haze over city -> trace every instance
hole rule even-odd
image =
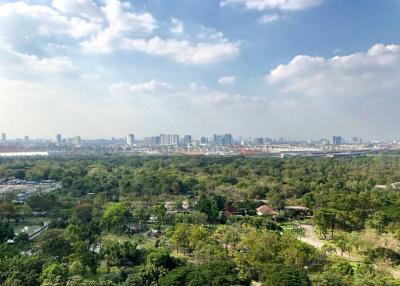
[[[7,133],[9,138],[22,138],[26,135],[36,138],[53,138],[59,133],[86,138],[99,138],[124,137],[131,132],[143,137],[161,133],[190,134],[196,137],[228,132],[238,136],[287,137],[301,139],[331,138],[335,133],[347,137],[357,136],[365,138],[398,139],[400,135],[399,115],[400,101],[400,84],[399,1],[345,0],[294,0],[282,1],[260,0],[183,1],[179,0],[164,1],[74,0],[28,0],[24,1],[0,1],[0,131]]]

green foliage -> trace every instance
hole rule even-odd
[[[224,197],[217,195],[212,194],[208,196],[202,195],[199,199],[195,207],[196,210],[206,214],[207,216],[209,221],[216,221],[218,218],[220,211],[224,208],[226,200]]]
[[[65,232],[59,229],[49,229],[40,237],[39,246],[43,254],[56,259],[60,261],[64,257],[70,254],[72,249],[71,241],[67,238]]]
[[[311,286],[311,283],[308,277],[305,273],[295,269],[296,268],[286,266],[279,264],[270,264],[266,266],[265,265],[265,269],[262,275],[263,286]]]
[[[12,239],[14,236],[14,232],[13,230],[8,223],[0,223],[0,243],[7,241],[8,239]]]
[[[125,204],[121,203],[109,203],[105,208],[101,221],[102,225],[104,225],[108,231],[113,230],[120,233],[126,230],[128,223],[131,219],[132,216]]]
[[[119,266],[117,267],[138,265],[142,260],[142,254],[138,248],[138,244],[127,241],[121,243],[114,241],[105,241],[102,245],[101,250],[101,254],[104,258],[106,260],[107,266]]]

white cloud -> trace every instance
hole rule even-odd
[[[280,124],[290,126],[290,122],[295,122],[298,135],[303,137],[307,134],[321,134],[331,135],[339,132],[347,137],[356,134],[369,137],[376,136],[398,136],[400,129],[395,123],[398,119],[398,110],[400,110],[400,46],[378,44],[371,47],[368,51],[341,56],[327,58],[302,55],[296,56],[288,63],[277,66],[266,75],[267,85],[267,94],[274,94],[270,98],[271,109],[270,113],[275,115]]]
[[[111,85],[109,89],[112,94],[138,94],[138,95],[150,93],[156,93],[169,91],[173,89],[174,88],[170,85],[164,82],[157,81],[153,79],[148,82],[139,83],[135,84],[125,83],[116,83]]]
[[[270,23],[278,20],[282,18],[281,17],[279,14],[265,14],[259,18],[259,23],[264,24]]]
[[[82,38],[92,33],[98,29],[97,25],[77,17],[66,17],[50,7],[42,5],[30,5],[24,2],[19,1],[0,4],[0,38],[7,42],[13,42],[26,39],[28,37],[40,35],[41,36],[50,36],[60,34],[68,35],[77,38]]]
[[[151,14],[147,13],[138,14],[131,12],[126,11],[125,6],[118,0],[109,0],[105,6],[102,9],[109,23],[109,28],[115,33],[120,34],[125,32],[134,33],[150,33],[154,31],[157,27],[156,21]]]
[[[287,65],[279,65],[268,74],[266,78],[270,84],[279,87],[281,91],[285,92],[300,93],[312,96],[347,96],[368,95],[383,96],[392,92],[394,93],[397,88],[400,88],[400,46],[396,45],[387,45],[377,44],[372,47],[365,53],[357,53],[344,56],[336,56],[332,58],[313,57],[309,56],[301,55],[295,57]]]
[[[101,21],[103,16],[101,10],[95,2],[91,0],[53,0],[51,4],[54,8],[60,11],[68,14],[72,14],[79,15],[88,19],[92,21]]]
[[[58,73],[69,71],[75,69],[74,65],[69,58],[65,57],[54,57],[48,58],[44,57],[40,58],[35,55],[31,55],[17,52],[10,48],[6,47],[0,45],[0,63],[5,66],[7,66],[9,70],[13,70],[18,71],[23,73],[30,72],[35,72]]]
[[[156,21],[151,14],[147,13],[137,14],[126,11],[126,5],[117,0],[109,0],[105,6],[101,8],[107,20],[108,25],[102,30],[90,39],[81,44],[86,52],[99,53],[109,53],[118,48],[123,38],[133,35],[144,35],[152,33],[157,27]]]
[[[219,78],[217,82],[219,83],[217,84],[226,85],[231,85],[235,83],[236,79],[236,77],[234,76],[225,76],[220,78]]]
[[[171,21],[172,23],[171,32],[175,34],[182,34],[184,31],[184,27],[183,22],[175,18],[172,18]]]
[[[219,42],[213,43],[207,42],[193,43],[186,40],[181,40],[169,39],[165,40],[156,36],[148,40],[144,39],[125,39],[122,45],[123,49],[139,51],[152,55],[167,56],[180,63],[197,64],[204,64],[211,63],[235,57],[239,54],[239,49],[238,44],[227,42]]]
[[[85,52],[92,53],[110,53],[116,50],[129,50],[142,52],[151,55],[164,56],[170,58],[179,63],[198,64],[205,64],[236,57],[239,53],[239,44],[230,42],[223,34],[212,29],[207,29],[203,27],[202,31],[199,35],[199,42],[192,42],[188,40],[163,39],[158,36],[147,38],[145,36],[152,33],[157,27],[156,21],[151,14],[135,14],[124,11],[124,7],[121,2],[115,0],[111,0],[102,9],[107,17],[109,25],[96,35],[90,39],[81,44]],[[183,24],[178,20],[174,18],[172,20],[173,26],[172,33],[181,33],[184,31]]]
[[[229,5],[235,4],[239,4],[243,6],[247,9],[254,10],[293,10],[291,11],[298,10],[303,10],[320,5],[322,2],[322,0],[224,0],[220,2],[220,6],[223,7]]]

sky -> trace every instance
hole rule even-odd
[[[302,139],[329,138],[333,135],[356,136],[368,139],[400,139],[400,1],[394,0],[137,0],[32,0],[18,1],[0,0],[0,132],[5,132],[10,139],[23,136],[53,138],[60,132],[64,137],[79,135],[87,139],[119,137],[134,133],[137,138],[164,133],[191,134],[196,137],[209,136],[215,133],[232,133],[235,137],[242,136]]]

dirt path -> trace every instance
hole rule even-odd
[[[299,237],[299,241],[300,240],[308,244],[313,246],[318,249],[321,249],[322,247],[326,242],[326,241],[320,239],[314,230],[314,226],[306,224],[299,224],[299,226],[303,227],[305,231],[305,233],[304,237]],[[340,255],[340,249],[336,247],[336,254],[334,253],[336,256],[344,258],[350,261],[356,262],[360,262],[363,258],[355,256],[347,253],[343,253],[343,256]],[[400,279],[400,270],[396,269],[392,267],[388,268],[386,267],[384,270],[388,272],[396,279]],[[378,268],[375,264],[374,266]]]
[[[314,226],[306,224],[300,224],[298,225],[305,229],[304,237],[299,237],[299,241],[300,240],[308,244],[313,246],[318,249],[321,249],[323,245],[327,243],[327,241],[320,239],[317,235],[314,230]],[[357,257],[349,254],[347,253],[343,253],[343,255],[340,255],[340,249],[336,247],[336,255],[343,258],[347,259],[351,261],[357,262],[361,261],[361,257]]]

